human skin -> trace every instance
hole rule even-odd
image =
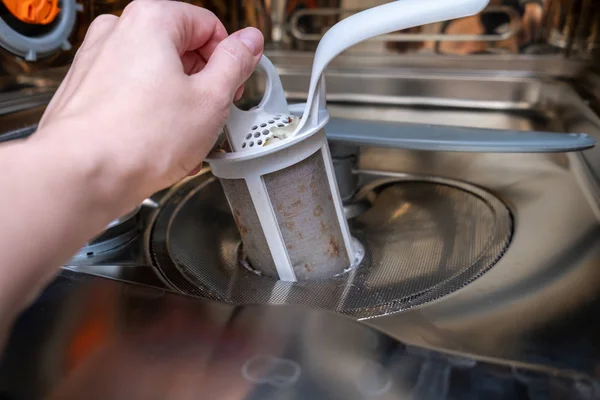
[[[247,28],[230,35],[210,11],[188,4],[163,0],[136,0],[127,6],[120,17],[105,15],[94,20],[64,80],[44,113],[37,130],[30,138],[0,145],[0,185],[2,192],[0,215],[0,335],[7,333],[11,323],[21,310],[29,304],[70,257],[89,240],[99,233],[112,221],[135,207],[149,195],[171,185],[192,172],[203,160],[213,146],[227,117],[230,104],[242,95],[243,85],[257,65],[263,50],[263,37],[257,29]]]

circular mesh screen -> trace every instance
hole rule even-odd
[[[467,184],[436,179],[386,179],[372,185],[367,196],[371,204],[369,209],[350,223],[352,232],[365,246],[366,256],[362,264],[354,270],[335,277],[317,281],[284,282],[257,275],[239,266],[238,255],[241,240],[219,182],[211,175],[204,175],[186,183],[170,196],[156,218],[151,235],[150,251],[153,261],[169,283],[181,292],[236,304],[300,304],[327,309],[362,319],[386,315],[430,301],[457,290],[479,276],[496,263],[509,245],[512,232],[512,217],[504,204],[487,192]]]

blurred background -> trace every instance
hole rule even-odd
[[[428,25],[380,37],[352,48],[346,52],[354,59],[344,64],[364,68],[369,66],[403,68],[468,70],[531,75],[544,75],[577,81],[597,99],[600,64],[600,0],[492,0],[489,6],[479,15],[450,22]],[[27,125],[29,132],[33,127],[15,112],[26,110],[26,120],[30,121],[41,112],[56,88],[84,37],[87,27],[95,17],[103,13],[120,14],[129,0],[0,0],[0,105],[0,115],[12,114],[4,120],[0,135]],[[230,32],[249,26],[258,27],[265,35],[267,53],[277,66],[309,68],[313,51],[324,32],[338,21],[358,11],[388,2],[381,0],[197,0],[190,3],[210,9],[222,20]]]
[[[600,34],[600,3],[596,0],[492,0],[489,6],[479,15],[446,23],[428,25],[377,38],[348,51],[374,54],[427,54],[433,56],[457,55],[560,55],[567,58],[585,60],[597,54]],[[89,0],[78,3],[73,0],[1,0],[0,5],[0,23],[3,70],[4,75],[69,64],[91,21],[97,16],[104,13],[119,15],[129,0]],[[222,20],[230,32],[249,26],[257,27],[265,34],[268,50],[313,51],[325,31],[338,21],[358,11],[388,2],[379,0],[197,0],[190,3],[210,9]],[[28,39],[33,43],[29,49],[22,43]],[[64,40],[52,41],[46,39],[60,37]]]

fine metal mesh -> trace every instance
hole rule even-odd
[[[430,301],[457,290],[482,274],[496,263],[508,247],[512,233],[512,220],[509,210],[491,194],[471,185],[434,178],[388,182],[373,191],[371,207],[350,224],[353,234],[365,245],[366,257],[360,266],[349,272],[329,279],[293,282],[285,282],[259,276],[239,266],[240,237],[219,182],[207,174],[189,182],[168,199],[155,221],[152,231],[150,249],[153,260],[168,282],[182,292],[236,304],[270,303],[275,304],[301,304],[328,309],[362,319],[386,315]]]

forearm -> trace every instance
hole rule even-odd
[[[50,127],[46,129],[62,129],[66,132],[61,135],[46,135],[43,130],[36,132],[31,139],[7,144],[0,146],[0,186],[2,190],[0,213],[0,318],[1,327],[5,327],[51,278],[61,264],[65,262],[87,241],[100,232],[110,221],[134,207],[139,196],[130,183],[137,178],[133,169],[122,174],[110,151],[97,143],[92,145],[85,142],[86,137],[74,127]]]

